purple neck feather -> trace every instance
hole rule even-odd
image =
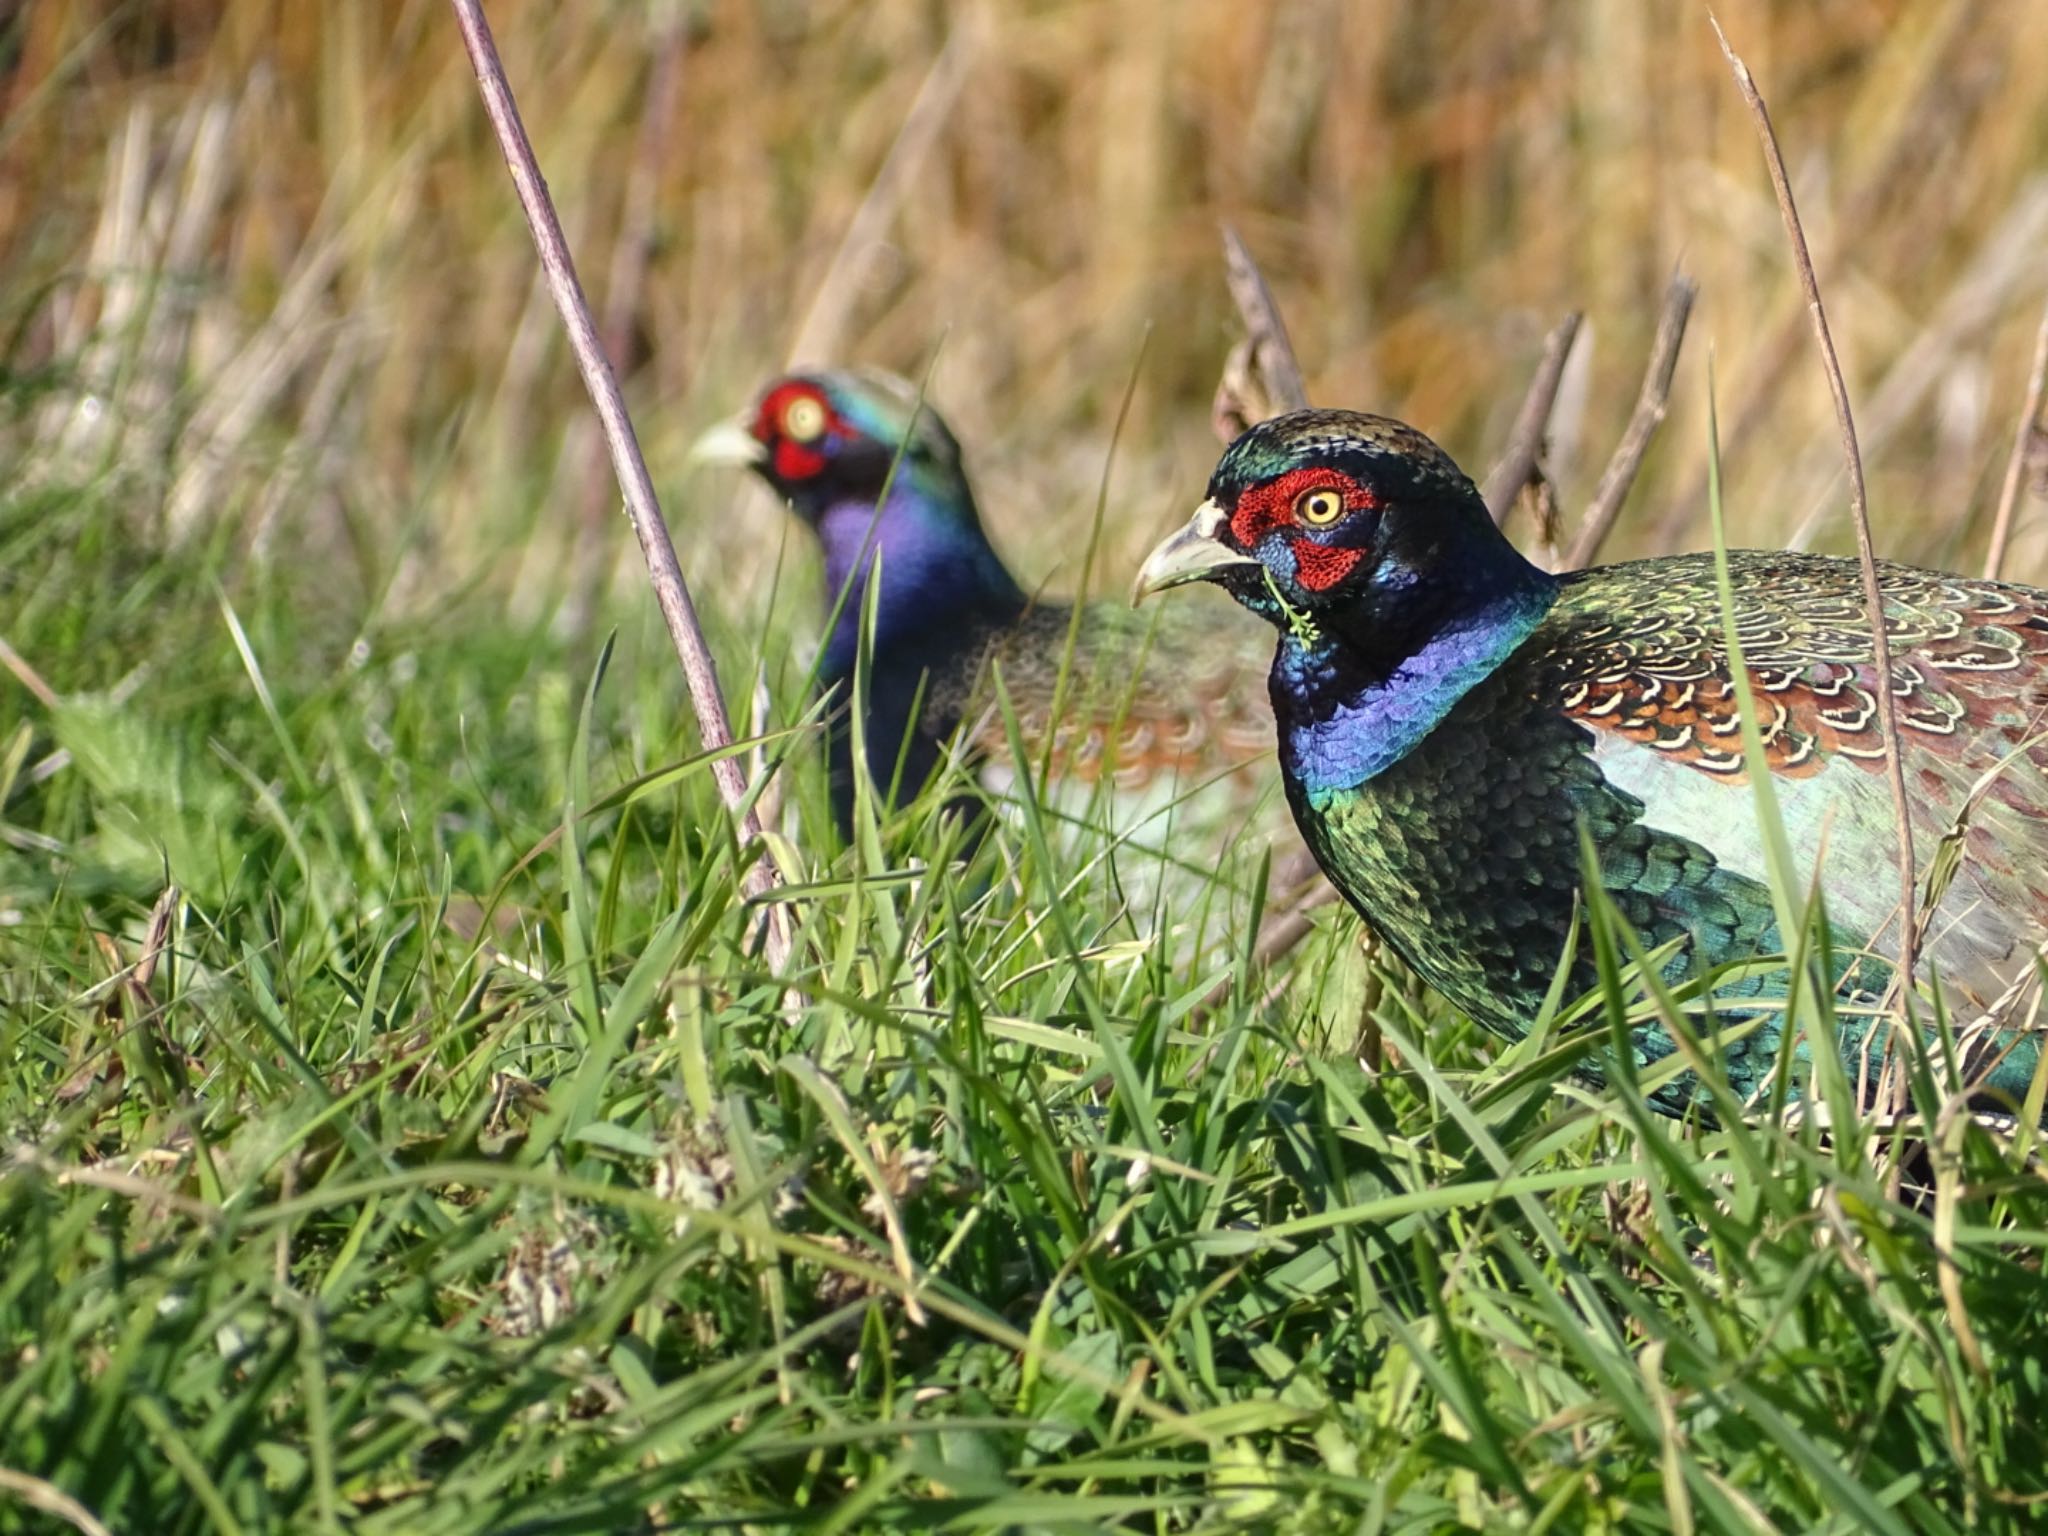
[[[1385,673],[1365,669],[1342,641],[1283,634],[1273,671],[1273,694],[1281,728],[1280,753],[1284,770],[1301,784],[1317,808],[1397,763],[1415,748],[1469,691],[1494,671],[1534,630],[1553,602],[1556,588],[1547,580],[1503,593],[1443,622],[1414,650]]]
[[[815,525],[825,556],[827,604],[847,594],[826,645],[827,673],[846,676],[853,666],[860,623],[877,551],[880,555],[882,589],[878,597],[875,641],[879,649],[892,640],[942,627],[957,631],[965,621],[1000,622],[1017,616],[1026,599],[993,551],[972,512],[932,507],[912,484],[894,488],[879,510],[870,500],[844,500],[826,507]]]

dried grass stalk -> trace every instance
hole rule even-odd
[[[1878,684],[1875,689],[1898,834],[1897,864],[1901,889],[1899,964],[1901,983],[1910,987],[1916,959],[1916,883],[1910,812],[1892,678],[1892,659],[1868,513],[1864,475],[1848,393],[1829,329],[1815,272],[1768,110],[1749,70],[1731,46],[1712,12],[1708,18],[1756,127],[1807,303],[1834,405],[1849,482],[1852,519],[1856,529],[1866,605],[1871,624]]]

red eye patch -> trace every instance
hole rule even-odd
[[[774,387],[762,400],[751,430],[754,437],[769,449],[774,476],[785,481],[800,481],[822,473],[828,462],[822,447],[829,437],[844,430],[844,421],[819,389],[804,380],[791,380]],[[788,436],[783,424],[793,403],[806,400],[819,407],[825,428],[807,442]]]
[[[1301,585],[1311,591],[1326,591],[1340,582],[1356,568],[1365,553],[1361,549],[1321,544],[1309,539],[1296,539],[1291,541],[1297,564],[1297,577]]]
[[[1276,529],[1300,527],[1294,509],[1295,503],[1309,491],[1334,490],[1342,496],[1348,511],[1377,506],[1377,497],[1351,477],[1333,468],[1306,468],[1290,471],[1246,490],[1240,497],[1231,517],[1230,528],[1239,548],[1250,550],[1262,536]]]
[[[1373,492],[1345,473],[1327,466],[1293,470],[1244,491],[1230,517],[1230,531],[1239,549],[1253,550],[1263,537],[1278,530],[1295,536],[1305,526],[1295,509],[1302,498],[1316,491],[1334,491],[1342,497],[1347,514],[1368,510],[1380,504]],[[1301,587],[1314,592],[1329,591],[1348,577],[1365,557],[1363,548],[1325,544],[1311,538],[1292,536],[1287,540],[1296,560],[1296,575]]]

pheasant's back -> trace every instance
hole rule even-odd
[[[998,764],[1011,759],[1010,741],[995,703],[995,678],[1014,709],[1026,751],[1058,777],[1090,784],[1107,777],[1118,791],[1140,792],[1165,782],[1186,789],[1224,779],[1253,786],[1272,761],[1274,730],[1265,684],[1272,646],[1270,631],[1230,606],[1188,605],[1163,614],[1108,600],[1079,605],[1039,604],[994,639],[973,682],[978,696],[963,709],[975,747]]]
[[[958,731],[958,749],[978,759],[981,784],[999,796],[1015,795],[1027,780],[1056,825],[1092,826],[1114,834],[1116,842],[1069,842],[1069,855],[1088,860],[1119,846],[1117,889],[1136,912],[1150,909],[1165,871],[1177,866],[1214,873],[1249,833],[1248,852],[1276,836],[1291,844],[1273,758],[1274,725],[1264,685],[1271,652],[1271,631],[1233,607],[1216,604],[1205,614],[1142,612],[1115,601],[1035,604],[1016,621],[990,633],[957,664],[930,672],[923,730],[945,736]],[[1028,771],[1021,774],[1002,705],[1007,700]],[[1176,875],[1167,887],[1191,895]]]
[[[1988,1004],[2048,927],[2048,592],[1887,564],[1881,566],[1913,840],[1921,871],[1961,856],[1927,931],[1927,959],[1974,1005]],[[1725,864],[1760,876],[1763,853],[1747,801],[1738,714],[1711,559],[1702,555],[1605,568],[1567,584],[1530,669],[1541,694],[1585,730],[1607,781],[1641,798],[1648,821],[1701,842]],[[1896,920],[1896,821],[1877,706],[1874,645],[1855,564],[1825,557],[1743,551],[1731,556],[1737,627],[1776,793],[1796,849],[1820,871],[1832,918],[1863,941]]]

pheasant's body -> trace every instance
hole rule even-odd
[[[825,557],[825,587],[832,614],[819,661],[820,682],[843,702],[853,697],[863,615],[872,606],[871,654],[862,727],[869,777],[906,800],[931,776],[956,733],[970,751],[1000,768],[1011,755],[995,682],[1000,681],[1034,763],[1055,733],[1050,766],[1063,778],[1093,782],[1107,770],[1119,790],[1168,781],[1185,789],[1249,766],[1272,752],[1272,725],[1259,696],[1267,651],[1259,627],[1224,606],[1160,618],[1111,602],[1064,605],[1034,600],[1012,577],[985,536],[955,441],[943,423],[904,381],[873,372],[798,375],[770,386],[750,424],[716,445],[758,469],[816,532]],[[841,707],[829,718],[827,743],[836,816],[848,827],[854,798],[851,711]]]
[[[1483,1024],[1510,1035],[1535,1014],[1563,955],[1581,882],[1578,825],[1590,832],[1607,890],[1649,946],[1683,938],[1693,958],[1714,966],[1781,951],[1760,834],[1748,794],[1711,557],[1691,556],[1607,568],[1561,580],[1547,612],[1405,755],[1362,780],[1324,746],[1326,697],[1300,681],[1323,675],[1312,646],[1283,642],[1273,693],[1289,798],[1312,849],[1335,881],[1423,976]],[[1981,1011],[2025,965],[2048,905],[2048,595],[1885,567],[1907,745],[1916,850],[1924,870],[1984,771],[2032,741],[1969,815],[1963,865],[1927,927],[1926,960],[1956,994]],[[1822,879],[1839,952],[1871,948],[1896,915],[1895,820],[1869,686],[1875,677],[1856,566],[1845,561],[1740,551],[1730,557],[1741,627],[1783,819],[1795,848],[1826,852]],[[1777,1033],[1766,1026],[1730,1047],[1730,1080],[1750,1092],[1777,1055]],[[2031,1047],[2008,1056],[1995,1081],[2022,1094],[2039,1053]],[[1881,990],[1889,971],[1866,961],[1856,981]],[[1591,958],[1581,955],[1581,985],[1591,985]]]
[[[1212,536],[1259,558],[1272,579],[1229,565],[1239,597],[1284,625],[1270,682],[1284,778],[1297,823],[1330,878],[1419,974],[1480,1023],[1510,1037],[1526,1032],[1565,954],[1582,886],[1581,826],[1591,837],[1606,890],[1649,947],[1681,940],[1667,976],[1783,952],[1744,760],[1712,556],[1681,556],[1552,577],[1525,563],[1501,538],[1447,459],[1388,466],[1427,440],[1374,418],[1339,417],[1354,438],[1335,457],[1360,486],[1347,542],[1313,541],[1340,554],[1303,554],[1306,530],[1271,520],[1246,490],[1301,474],[1302,440],[1256,443],[1283,463],[1225,462],[1211,493],[1222,512]],[[1960,821],[1963,860],[1926,929],[1922,954],[1959,1018],[1990,1008],[2029,968],[2048,931],[2048,592],[1882,566],[1916,849],[1923,872]],[[1814,556],[1738,552],[1730,556],[1737,626],[1783,820],[1802,871],[1819,864],[1844,996],[1874,1004],[1889,982],[1898,901],[1894,815],[1872,689],[1877,679],[1856,565]],[[1776,1013],[1761,1010],[1762,1025],[1727,1047],[1727,1072],[1738,1093],[1756,1092],[1777,1056]],[[1975,1055],[1995,1089],[2021,1096],[2040,1057],[2037,1036],[2014,1033]],[[1783,994],[1783,976],[1760,972],[1718,997]],[[1653,1061],[1674,1048],[1660,1026],[1636,1032],[1638,1058]],[[1844,1054],[1859,1054],[1865,1027],[1852,1009],[1843,1016]],[[1593,985],[1590,945],[1580,944],[1574,983]],[[1326,420],[1309,440],[1329,458]]]

